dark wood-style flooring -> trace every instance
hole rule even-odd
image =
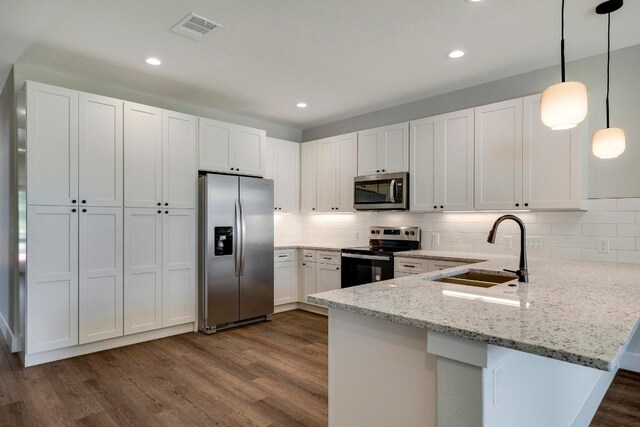
[[[276,314],[271,322],[231,329],[211,336],[191,333],[23,369],[18,357],[9,353],[6,344],[0,340],[0,426],[26,425],[35,426],[59,425],[116,426],[138,425],[161,426],[327,426],[327,322],[325,317],[301,311]],[[640,375],[620,371],[594,419],[593,426],[640,426]]]

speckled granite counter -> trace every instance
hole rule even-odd
[[[328,244],[288,244],[286,245],[275,245],[273,250],[294,249],[305,249],[314,250],[335,251],[341,251],[343,246],[334,245]]]
[[[309,302],[430,330],[603,370],[615,370],[625,346],[632,336],[640,316],[640,266],[620,264],[530,258],[529,262],[530,280],[529,284],[520,284],[515,280],[486,289],[432,281],[450,273],[472,270],[498,271],[517,268],[517,258],[484,254],[449,253],[429,251],[403,252],[402,257],[422,257],[473,262],[484,259],[486,261],[421,275],[407,277],[312,295],[307,298]]]

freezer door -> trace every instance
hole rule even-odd
[[[206,244],[203,251],[205,258],[201,261],[205,264],[204,277],[203,307],[205,327],[211,327],[239,320],[239,282],[236,273],[236,262],[239,246],[239,235],[236,225],[239,215],[236,211],[236,202],[238,198],[238,177],[209,174],[205,176],[205,201],[202,203],[204,210],[201,214],[205,220],[201,231],[203,239],[206,235]]]
[[[240,177],[240,194],[243,229],[243,241],[241,245],[240,286],[240,319],[247,319],[272,314],[274,307],[274,286],[273,282],[274,272],[274,258],[273,184],[272,180],[245,177]]]

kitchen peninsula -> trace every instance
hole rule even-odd
[[[530,258],[530,283],[518,283],[515,279],[489,288],[473,287],[435,281],[461,273],[501,272],[517,266],[517,258],[483,254],[447,254],[430,251],[403,252],[403,257],[433,258],[470,263],[445,270],[312,295],[307,301],[329,308],[329,426],[357,425],[450,426],[584,426],[588,425],[619,366],[622,355],[636,332],[640,311],[640,267],[630,265]]]

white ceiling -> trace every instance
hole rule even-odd
[[[113,84],[296,127],[305,128],[544,67],[559,64],[560,0],[484,0],[478,3],[457,0],[113,0],[0,0],[0,79],[6,75],[10,63],[20,61],[89,78],[105,79]],[[606,51],[606,18],[594,13],[598,0],[568,0],[566,8],[566,39],[568,60],[585,57]],[[640,1],[627,1],[622,10],[613,15],[613,49],[640,44],[637,19],[640,15]],[[169,31],[171,27],[192,11],[223,25],[197,42]],[[468,54],[455,62],[445,56],[453,48],[463,49]],[[158,68],[143,63],[147,56],[158,56],[164,63]],[[294,107],[300,100],[309,103],[307,110]]]

